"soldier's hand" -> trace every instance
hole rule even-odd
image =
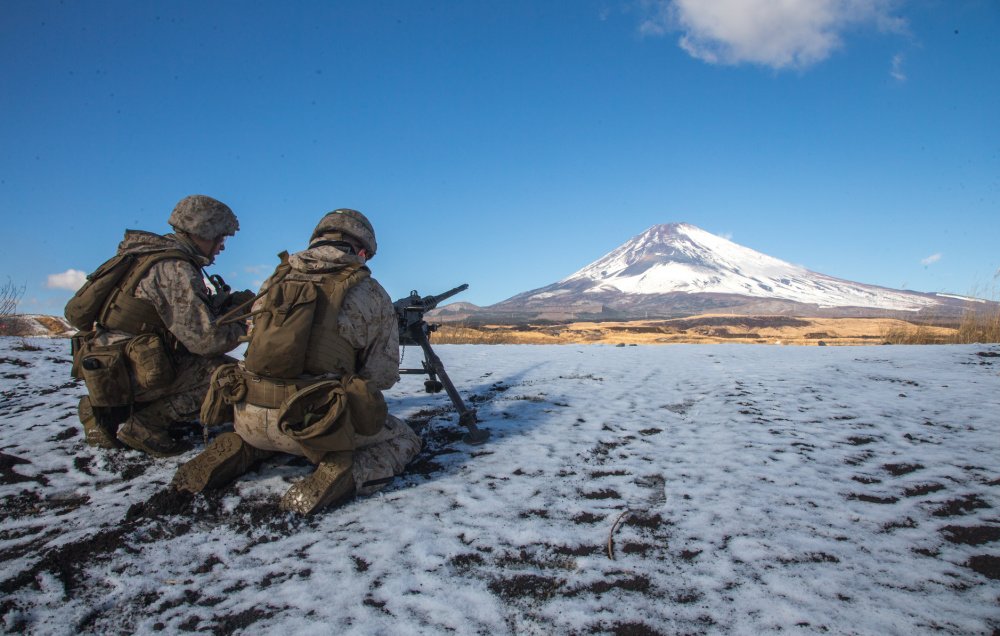
[[[239,306],[249,301],[254,298],[256,294],[249,290],[243,290],[241,291],[232,292],[226,304],[227,309]]]

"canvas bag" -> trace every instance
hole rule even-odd
[[[274,281],[261,297],[261,302],[253,309],[254,323],[244,361],[245,368],[253,374],[271,378],[293,379],[301,377],[306,372],[307,354],[329,340],[334,336],[335,324],[318,314],[319,295],[323,294],[327,309],[323,313],[335,319],[347,290],[369,275],[366,267],[347,267],[334,272],[311,274],[292,274],[283,254],[283,261],[275,272]],[[314,325],[321,321],[324,333],[314,333]],[[353,356],[353,351],[344,343],[347,348],[341,355]]]
[[[134,395],[125,348],[130,340],[124,340],[107,345],[97,344],[92,336],[80,340],[76,354],[79,362],[77,366],[87,388],[91,403],[94,409],[126,406],[132,403]]]
[[[108,298],[124,276],[130,270],[135,259],[134,255],[128,254],[115,256],[104,263],[88,277],[84,284],[67,303],[64,312],[65,317],[72,326],[82,331],[88,331],[92,329]]]

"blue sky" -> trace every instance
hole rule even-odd
[[[231,205],[243,226],[213,267],[236,288],[253,287],[275,266],[277,251],[302,249],[320,216],[337,207],[357,207],[373,220],[381,246],[371,269],[394,298],[410,292],[436,293],[464,282],[471,288],[456,299],[487,305],[563,278],[655,224],[682,221],[824,274],[897,288],[995,296],[1000,283],[1000,7],[996,0],[674,0],[610,0],[475,2],[174,2],[4,0],[0,2],[0,213],[3,217],[0,280],[26,286],[20,311],[60,314],[74,281],[112,255],[125,227],[167,233],[166,219],[177,200],[190,193],[209,194]]]

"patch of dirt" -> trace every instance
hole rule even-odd
[[[79,434],[79,429],[74,426],[70,426],[54,436],[45,441],[55,442],[64,441],[71,439]]]
[[[850,500],[855,500],[877,504],[893,504],[898,502],[900,498],[894,497],[880,497],[872,495],[860,494],[852,494],[847,497]]]
[[[941,531],[945,538],[952,543],[970,545],[979,545],[992,542],[1000,541],[1000,526],[947,526],[941,529]]]
[[[193,574],[205,574],[212,571],[216,565],[223,564],[225,563],[215,555],[210,555],[205,561],[204,563],[193,570]]]
[[[586,499],[596,500],[605,499],[620,499],[621,495],[616,491],[612,489],[603,489],[598,491],[586,492],[582,492],[581,496]]]
[[[485,562],[484,558],[479,553],[467,553],[454,556],[449,561],[452,566],[461,569],[465,569],[484,564]]]
[[[158,519],[168,516],[184,514],[190,510],[194,495],[178,491],[171,488],[165,488],[156,492],[147,500],[143,502],[138,502],[130,506],[125,515],[125,523],[132,522],[144,519]]]
[[[14,466],[21,465],[32,464],[29,460],[0,452],[0,485],[7,485],[25,482],[36,482],[46,486],[47,480],[40,476],[29,476],[23,475],[14,470]]]
[[[847,442],[852,445],[857,446],[866,445],[878,441],[877,438],[872,437],[868,436],[854,436],[847,439]]]
[[[992,555],[978,555],[970,558],[965,565],[976,572],[991,579],[995,580],[1000,579],[1000,556]]]
[[[920,464],[911,464],[902,463],[898,464],[884,464],[882,468],[894,476],[900,476],[911,473],[924,468],[924,466]]]
[[[986,509],[992,507],[976,495],[965,495],[964,497],[948,501],[944,503],[931,513],[933,516],[940,517],[960,516],[977,509]]]
[[[944,485],[935,483],[918,485],[906,488],[903,493],[905,497],[912,497],[921,496],[942,490],[946,487]]]
[[[287,609],[289,606],[275,607],[268,607],[264,608],[252,608],[234,614],[230,614],[219,616],[215,616],[211,626],[211,632],[215,634],[231,634],[237,631],[245,628],[259,621],[273,617],[278,613]]]
[[[568,597],[574,597],[583,594],[603,594],[612,590],[623,590],[629,592],[648,593],[652,586],[650,579],[643,575],[633,575],[617,579],[597,581],[586,586],[566,591],[564,595]]]
[[[577,524],[591,524],[604,520],[605,516],[595,514],[588,512],[582,512],[573,517],[572,521]]]
[[[503,577],[492,580],[487,586],[490,591],[501,598],[510,601],[525,598],[537,600],[546,600],[553,597],[565,585],[565,581],[560,578],[530,574],[517,574],[510,577]]]
[[[91,561],[112,553],[124,546],[123,538],[130,530],[127,524],[122,527],[104,530],[84,539],[64,544],[46,551],[38,562],[0,583],[0,592],[10,594],[17,590],[31,585],[38,586],[38,574],[45,572],[52,572],[63,585],[67,597],[71,599],[84,582],[83,570]]]
[[[108,470],[119,474],[124,481],[129,481],[144,474],[148,469],[154,465],[154,459],[144,453],[127,450],[108,452],[103,455]]]

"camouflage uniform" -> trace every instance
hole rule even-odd
[[[210,295],[200,268],[211,263],[212,258],[202,254],[186,232],[163,235],[128,229],[118,248],[118,253],[140,255],[172,250],[188,255],[190,259],[172,258],[156,262],[140,280],[132,295],[150,304],[159,316],[166,330],[177,342],[171,354],[177,375],[169,385],[135,393],[130,415],[121,423],[116,432],[97,426],[87,397],[81,401],[80,414],[90,444],[108,447],[117,445],[110,434],[115,433],[119,442],[156,456],[176,455],[190,447],[177,442],[170,435],[171,424],[196,421],[212,373],[217,367],[234,360],[223,354],[235,348],[246,331],[245,323],[217,324],[217,316],[210,303]],[[182,200],[169,219],[176,229],[196,230],[211,237],[222,236],[236,231],[238,224],[228,207],[214,199],[197,195]],[[130,339],[137,334],[99,329],[94,342],[107,344]]]
[[[302,513],[309,513],[352,491],[365,495],[377,490],[399,473],[420,450],[421,439],[403,422],[389,414],[381,430],[372,435],[361,435],[346,427],[341,427],[337,442],[318,451],[284,433],[279,426],[280,409],[239,401],[234,406],[234,429],[239,438],[221,436],[200,456],[179,469],[173,484],[180,489],[194,492],[221,485],[248,469],[253,462],[279,452],[307,457],[318,465],[315,475],[293,486],[282,500],[282,507]],[[355,353],[355,373],[376,391],[388,390],[399,380],[398,357],[399,353],[398,326],[391,300],[380,284],[369,276],[348,289],[337,317],[336,330]],[[342,239],[349,238],[362,245],[369,256],[375,253],[374,235],[368,226],[356,226],[356,216],[335,216],[336,212],[326,216],[317,228],[309,248],[287,258],[292,272],[319,274],[363,265],[365,261]],[[341,479],[341,483],[335,497],[325,483],[315,487],[322,491],[303,495],[302,489],[323,476],[325,463],[330,464],[333,456],[339,457],[340,466],[326,469],[330,480]],[[324,369],[330,373],[298,378],[304,380],[339,377],[334,369]],[[277,272],[261,287],[261,296],[280,278]],[[335,228],[323,225],[332,214]],[[253,309],[259,311],[263,302],[262,297]]]

